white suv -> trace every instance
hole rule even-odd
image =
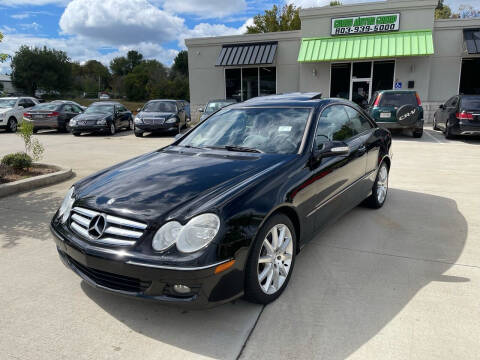
[[[18,126],[22,121],[23,117],[24,109],[32,107],[40,103],[37,99],[30,97],[5,97],[0,99],[0,129],[5,128],[9,132],[16,132]]]

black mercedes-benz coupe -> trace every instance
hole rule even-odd
[[[391,136],[389,131],[381,128],[356,104],[340,99],[321,99],[319,95],[295,93],[257,98],[222,109],[166,147],[108,168],[78,182],[72,186],[50,224],[62,262],[91,285],[117,293],[193,307],[205,307],[227,302],[242,296],[251,301],[266,304],[276,299],[285,289],[293,271],[296,255],[315,233],[362,202],[379,209],[386,201],[391,160]]]

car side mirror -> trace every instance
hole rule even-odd
[[[137,108],[136,111],[139,112],[141,111],[141,108]]]
[[[442,104],[438,106],[440,107],[439,108],[443,110],[444,108],[445,110],[445,106]]]
[[[202,108],[198,108],[198,112],[203,113],[204,111],[204,109]]]

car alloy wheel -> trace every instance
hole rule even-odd
[[[383,163],[379,171],[377,180],[376,193],[377,200],[379,204],[383,204],[385,201],[387,195],[388,189],[388,171],[387,167],[385,163]]]
[[[269,295],[273,294],[280,290],[288,276],[291,267],[293,250],[293,241],[291,233],[288,227],[284,224],[277,224],[271,228],[266,237],[264,238],[258,259],[257,273],[259,285],[263,292]]]
[[[11,118],[8,122],[8,126],[7,127],[8,131],[13,133],[17,132],[17,121],[15,119]]]
[[[134,130],[134,123],[132,119],[129,120],[129,125],[128,130]]]
[[[110,124],[110,130],[109,128],[110,135],[112,135],[113,136],[116,132],[115,124],[113,123]]]
[[[433,121],[433,130],[438,130],[437,121],[436,122],[436,117],[434,114]]]

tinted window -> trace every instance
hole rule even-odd
[[[445,107],[455,107],[457,103],[457,98],[455,97],[450,98],[445,104]]]
[[[117,105],[118,112],[124,112],[128,111],[123,105],[119,105],[118,107]]]
[[[348,106],[345,106],[345,109],[348,115],[351,122],[352,126],[356,131],[359,134],[366,131],[371,129],[372,128],[368,120],[361,114],[356,110]]]
[[[68,104],[65,104],[63,110],[64,111],[68,113],[74,113],[74,109],[73,109],[72,105]]]
[[[239,146],[257,149],[266,153],[289,154],[297,152],[300,145],[311,109],[307,108],[256,108],[232,109],[226,108],[213,115],[204,122],[196,127],[179,145],[183,146],[206,147]]]
[[[380,106],[400,107],[407,104],[416,106],[418,105],[415,93],[393,93],[387,92],[389,93],[383,93],[380,100],[379,105]]]
[[[162,102],[157,101],[155,102],[151,102],[146,104],[143,109],[142,111],[147,112],[166,112],[173,113],[177,112],[175,102],[170,101],[166,101]]]
[[[233,103],[234,102],[222,101],[212,101],[214,102],[210,102],[206,105],[204,113],[209,114],[210,114],[228,105]]]
[[[236,99],[237,101],[241,101],[241,86],[242,88],[241,79],[241,69],[225,69],[225,75],[226,97]]]
[[[358,134],[350,119],[343,105],[335,105],[326,108],[321,114],[318,122],[316,138],[318,144],[330,141],[344,141]]]
[[[24,106],[22,107],[27,108],[35,106],[35,104],[32,100],[28,99],[22,99],[21,101],[20,99],[19,106]]]
[[[461,108],[464,110],[480,110],[480,96],[478,97],[462,97],[461,102]]]
[[[73,112],[78,113],[80,113],[84,110],[78,106],[74,104],[71,104],[73,111]]]
[[[93,105],[89,107],[85,110],[85,112],[86,114],[91,113],[97,113],[112,114],[114,111],[114,106],[112,105]]]

